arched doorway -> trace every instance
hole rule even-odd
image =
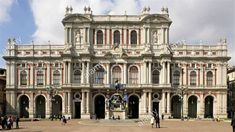
[[[19,100],[20,110],[20,118],[29,118],[29,111],[28,113],[29,105],[29,100],[27,96],[26,95],[22,95],[24,96],[21,96]]]
[[[100,95],[99,95],[95,97],[95,113],[97,118],[100,119],[104,119],[105,117],[105,100],[104,96]]]
[[[195,96],[190,96],[188,100],[188,117],[193,118],[197,118],[197,97]]]
[[[130,119],[135,119],[139,117],[139,99],[136,95],[132,95],[130,96],[128,102],[129,100],[128,105],[128,114]]]
[[[53,97],[52,106],[52,114],[55,116],[61,116],[62,114],[62,98],[58,95],[57,95]]]
[[[205,99],[205,113],[204,117],[207,118],[213,118],[213,102],[214,100],[212,96],[207,96]]]
[[[45,118],[45,100],[44,96],[40,95],[36,98],[36,118]]]
[[[181,97],[177,95],[175,96],[173,96],[171,100],[171,113],[173,118],[181,118]]]

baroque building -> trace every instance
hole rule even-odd
[[[51,115],[64,115],[71,118],[90,118],[93,114],[98,118],[110,118],[107,99],[117,92],[112,86],[117,80],[123,87],[119,90],[127,94],[126,114],[128,118],[142,118],[154,111],[160,114],[164,114],[164,118],[182,118],[180,117],[200,118],[227,117],[227,61],[231,58],[227,56],[227,43],[225,39],[221,39],[217,44],[209,45],[202,44],[198,45],[194,45],[182,43],[172,44],[169,43],[169,30],[172,22],[168,13],[168,8],[162,8],[160,13],[150,14],[150,8],[144,8],[140,15],[93,15],[90,7],[84,7],[84,13],[73,13],[71,7],[66,9],[65,17],[62,21],[64,28],[64,44],[24,45],[18,45],[14,39],[8,39],[7,54],[3,57],[6,61],[7,74],[6,83],[6,97],[7,105],[6,110],[7,114],[17,114],[21,117],[36,118],[45,118]]]

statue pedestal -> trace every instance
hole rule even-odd
[[[110,110],[109,115],[110,113],[110,119],[118,119],[125,120],[126,118],[126,111],[124,110]]]

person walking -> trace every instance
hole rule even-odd
[[[155,116],[156,128],[158,128],[156,127],[160,128],[160,118],[158,114],[156,115]]]
[[[231,120],[231,125],[233,128],[233,132],[235,132],[235,116],[234,114],[232,121]]]
[[[20,120],[19,116],[16,116],[16,127],[18,130],[19,126],[19,120]]]

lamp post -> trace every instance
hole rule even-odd
[[[57,94],[57,90],[54,88],[52,88],[51,86],[47,88],[47,92],[49,96],[50,106],[49,110],[50,108],[50,117],[52,121],[53,119],[53,101],[56,100],[52,98]]]
[[[183,96],[187,93],[188,87],[183,87],[183,86],[179,88],[178,87],[176,93],[182,96],[180,97],[181,105],[181,119],[183,122],[184,118],[184,116],[183,113],[184,115],[183,110],[183,102],[184,104],[183,100],[184,102]]]

